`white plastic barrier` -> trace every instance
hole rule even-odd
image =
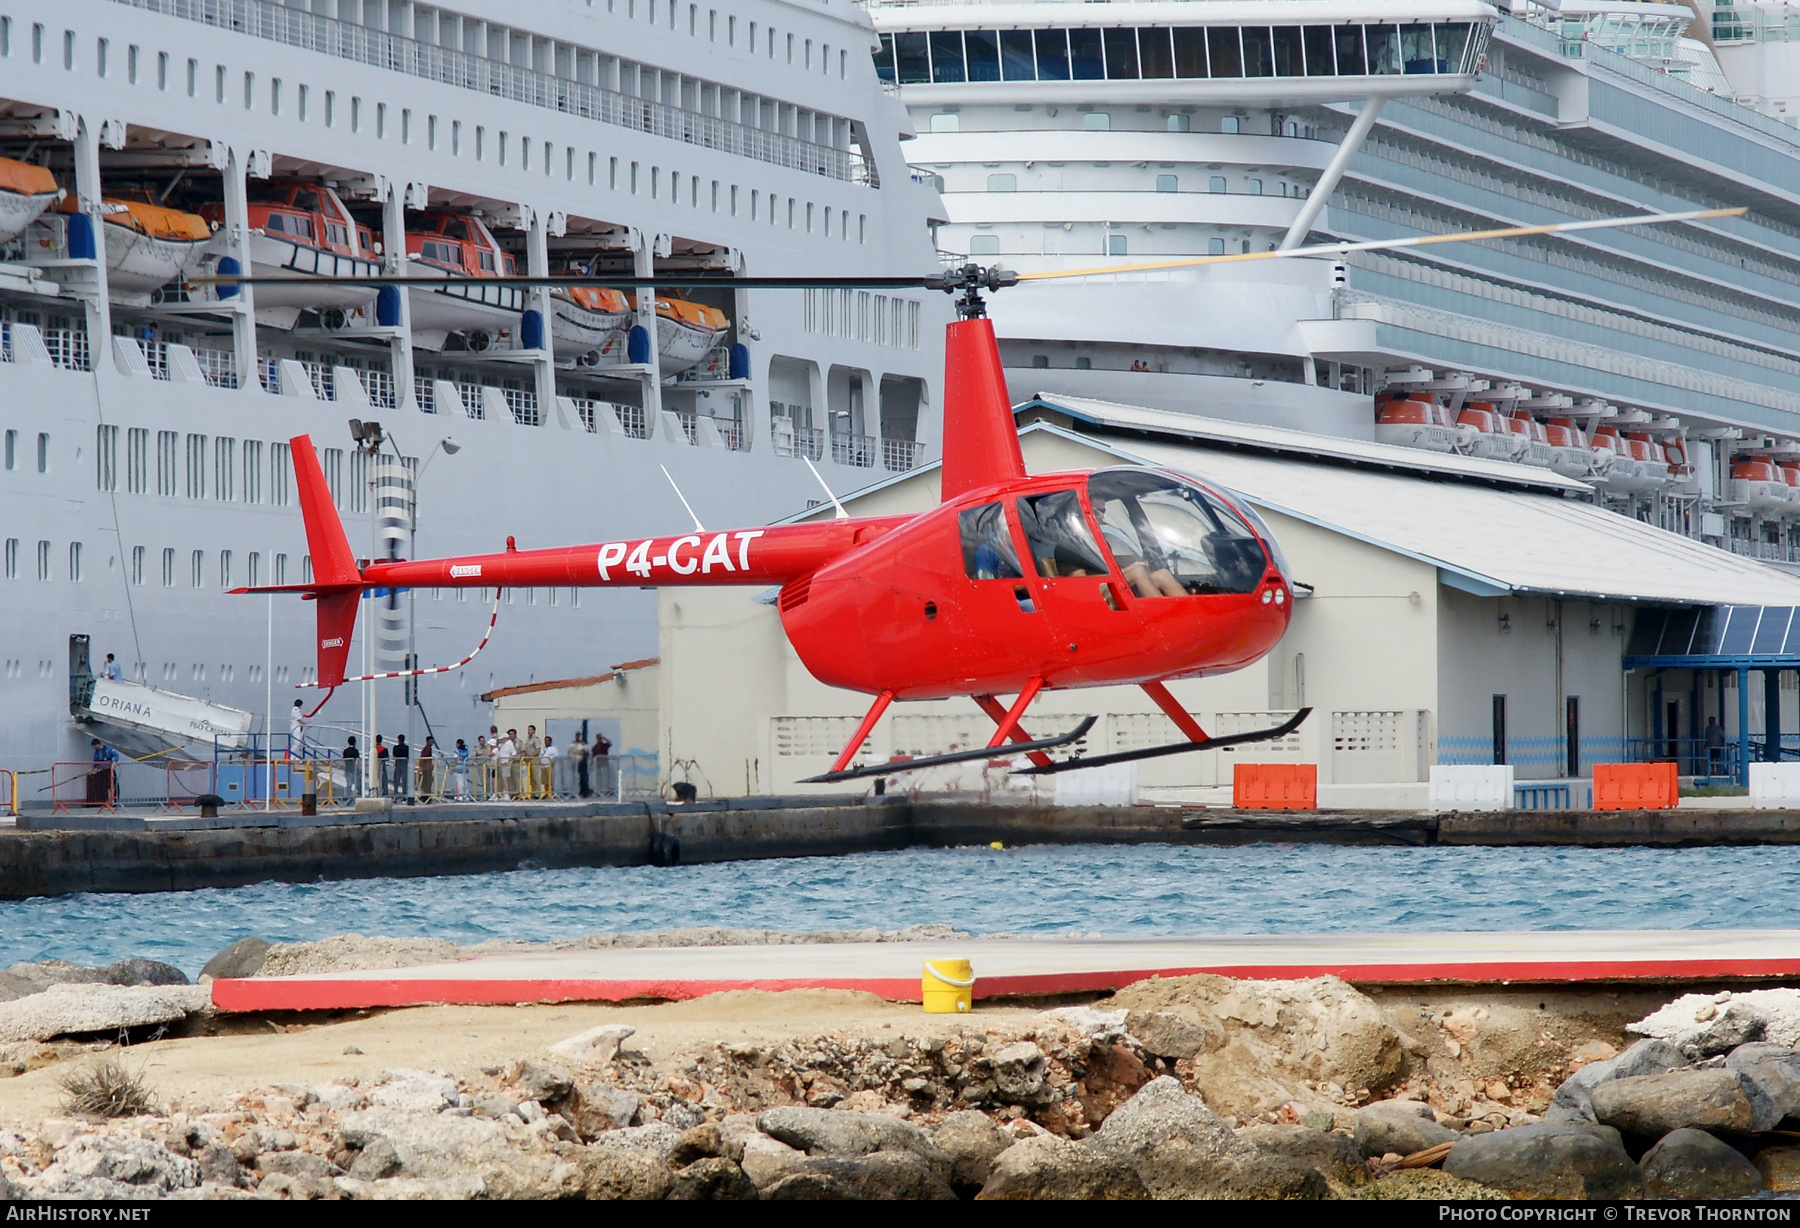
[[[1066,772],[1055,775],[1054,804],[1059,807],[1095,805],[1128,806],[1138,802],[1138,764],[1129,762]]]
[[[1434,810],[1511,810],[1514,806],[1514,769],[1512,765],[1433,765],[1430,770],[1430,807]]]
[[[1753,809],[1800,809],[1800,763],[1778,763],[1754,762],[1749,765],[1749,792],[1750,804]]]

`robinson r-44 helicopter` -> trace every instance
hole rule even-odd
[[[233,589],[234,593],[294,592],[317,601],[317,687],[454,668],[345,677],[360,597],[365,590],[411,588],[779,586],[776,602],[785,633],[808,670],[823,683],[872,695],[870,707],[829,771],[804,783],[827,783],[994,757],[1028,755],[1035,775],[1277,738],[1301,725],[1310,708],[1273,727],[1213,738],[1169,691],[1167,682],[1239,670],[1262,658],[1282,638],[1292,614],[1292,579],[1272,532],[1244,501],[1189,474],[1162,469],[1122,468],[1029,475],[1025,469],[994,332],[981,295],[1023,280],[1126,272],[1654,223],[1683,222],[1742,214],[1732,209],[1643,216],[1025,275],[974,266],[920,278],[827,279],[833,286],[907,286],[958,292],[958,319],[947,327],[941,503],[915,516],[849,517],[839,505],[835,520],[694,532],[523,550],[429,560],[357,562],[309,436],[294,437],[291,452],[313,569],[310,584]],[[1024,726],[1027,709],[1043,691],[1122,685],[1140,686],[1185,738],[1159,747],[1089,757],[1053,758],[1047,752],[1073,745],[1096,723],[1091,715],[1061,734],[1034,739]],[[996,724],[987,747],[852,767],[870,732],[893,701],[970,696]],[[695,284],[797,288],[827,284],[818,278],[741,278]],[[609,278],[606,285],[652,285],[649,279]],[[279,278],[213,278],[256,284]],[[654,285],[681,283],[682,275],[664,275]],[[345,281],[405,282],[394,276]]]

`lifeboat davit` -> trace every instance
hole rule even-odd
[[[1516,436],[1523,438],[1526,442],[1524,450],[1517,458],[1523,464],[1547,469],[1553,467],[1553,452],[1545,427],[1539,423],[1527,412],[1522,410],[1501,416],[1501,423]]]
[[[551,293],[552,337],[557,356],[572,356],[578,365],[591,367],[620,365],[626,361],[627,336],[634,319],[634,311],[630,299],[620,291],[604,287],[572,286],[554,288]]]
[[[492,348],[500,337],[511,335],[528,303],[525,289],[512,285],[482,285],[475,280],[434,287],[408,287],[411,322],[417,344],[429,349],[442,349],[449,334],[461,334],[469,349],[479,352]],[[513,257],[503,251],[489,229],[478,218],[444,211],[431,211],[415,217],[408,225],[406,241],[412,277],[452,276],[487,280],[516,275]]]
[[[1788,508],[1786,514],[1786,519],[1800,519],[1800,462],[1790,461],[1782,461],[1776,465],[1777,472],[1788,487]]]
[[[1665,441],[1663,447],[1671,478],[1675,481],[1682,481],[1691,477],[1694,471],[1693,466],[1688,456],[1684,439],[1674,437]]]
[[[10,241],[21,234],[63,195],[52,173],[47,168],[7,158],[0,158],[0,242]]]
[[[1731,470],[1730,491],[1732,500],[1747,506],[1753,517],[1764,519],[1783,519],[1792,505],[1789,492],[1793,489],[1774,463],[1762,458],[1747,457],[1735,460]]]
[[[1551,453],[1550,469],[1562,476],[1579,479],[1592,479],[1604,477],[1611,464],[1613,455],[1610,449],[1603,452],[1591,447],[1584,432],[1567,419],[1554,419],[1543,427]]]
[[[275,183],[259,186],[256,198],[248,203],[250,273],[259,276],[308,276],[369,277],[381,274],[382,264],[370,229],[358,224],[333,189],[312,183]],[[377,288],[339,285],[261,285],[254,294],[259,323],[292,329],[301,310],[317,311],[340,326],[343,313],[367,306],[377,298]],[[216,225],[223,221],[222,206],[208,205],[201,214]],[[216,237],[211,248],[215,258],[224,256],[223,236]]]
[[[657,344],[661,374],[665,377],[680,373],[698,364],[723,336],[729,327],[729,321],[723,312],[709,306],[687,300],[673,294],[666,294],[656,298]],[[635,311],[636,296],[626,295],[627,299]]]
[[[1647,494],[1663,489],[1670,481],[1667,462],[1659,446],[1644,439],[1630,439],[1621,437],[1614,426],[1601,426],[1596,430],[1593,441],[1596,448],[1608,448],[1614,455],[1604,483],[1611,489],[1624,494]]]
[[[1400,393],[1381,393],[1376,397],[1377,413],[1374,435],[1377,442],[1453,454],[1456,450],[1456,433],[1447,422],[1445,413],[1431,400],[1410,397]]]
[[[1513,433],[1488,403],[1474,402],[1462,409],[1457,416],[1458,427],[1468,428],[1467,433],[1462,433],[1461,450],[1467,455],[1490,459],[1511,461],[1519,458],[1529,441]]]
[[[213,233],[211,225],[198,214],[156,204],[144,193],[121,197],[103,197],[100,208],[109,296],[127,301],[149,302],[152,294],[196,268],[205,254]],[[66,260],[92,259],[96,252],[86,216],[77,212],[75,196],[64,196],[56,212],[44,214],[27,229],[25,264],[52,264]]]

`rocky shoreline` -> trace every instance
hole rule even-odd
[[[1,972],[0,1097],[0,1198],[923,1198],[1539,1198],[1748,1197],[1800,1193],[1800,990],[1360,990],[1336,979],[1240,982],[1210,975],[1145,981],[1106,997],[933,1016],[859,994],[745,994],[661,1006],[413,1009],[329,1019],[221,1019],[159,965],[135,961],[104,970],[38,963]],[[139,1115],[83,1118],[47,1105],[48,1083],[110,1058],[139,1073],[154,1103]],[[294,947],[235,947],[220,955],[284,971],[394,956],[377,939]],[[176,1074],[226,1047],[279,1074],[216,1094],[179,1086]],[[359,1055],[379,1028],[402,1036],[415,1062],[374,1065]],[[483,1048],[470,1039],[482,1023],[506,1039]]]

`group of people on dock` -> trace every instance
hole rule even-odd
[[[401,733],[390,743],[379,733],[373,739],[373,795],[403,800],[553,800],[560,797],[611,796],[616,788],[609,739],[597,734],[591,744],[578,733],[565,752],[549,735],[540,739],[533,725],[522,738],[514,728],[503,733],[494,726],[471,747],[461,737],[446,751],[430,735],[415,749]],[[354,800],[365,792],[364,749],[351,734],[339,754],[348,799]]]

